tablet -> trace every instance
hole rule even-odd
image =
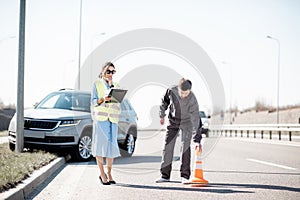
[[[118,89],[111,89],[111,90],[108,96],[111,96],[112,97],[112,101],[110,102],[115,103],[121,103],[125,96],[128,90]]]

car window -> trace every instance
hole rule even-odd
[[[130,110],[133,110],[132,105],[131,107],[130,103],[127,104],[128,110],[132,111]]]
[[[125,111],[130,111],[131,110],[131,106],[130,108],[128,101],[124,100],[123,100],[121,104],[121,109]]]
[[[121,103],[121,110],[126,111],[126,107],[124,101]]]
[[[73,110],[77,111],[90,112],[90,95],[88,94],[67,93],[66,93],[56,93],[48,96],[36,107],[39,109],[62,109]]]
[[[60,96],[59,94],[55,95],[51,95],[47,97],[36,107],[38,108],[54,108],[54,107]]]
[[[206,118],[206,116],[204,112],[202,111],[200,111],[200,117],[202,118]]]

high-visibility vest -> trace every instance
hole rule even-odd
[[[119,119],[119,116],[121,112],[120,105],[120,103],[106,103],[104,102],[99,105],[94,106],[93,111],[93,115],[95,120],[102,121],[110,120],[112,123],[118,123]],[[94,84],[96,84],[96,88],[98,95],[99,98],[104,97],[106,96],[105,92],[109,90],[105,84],[103,80],[99,80]],[[117,87],[117,83],[113,82],[114,87]]]

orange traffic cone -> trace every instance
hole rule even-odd
[[[191,183],[194,184],[208,184],[208,181],[204,179],[203,174],[202,165],[201,156],[202,150],[200,150],[200,151],[196,149],[196,157],[195,161],[196,159],[194,170],[194,178],[192,178]]]

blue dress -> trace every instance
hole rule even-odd
[[[112,122],[108,120],[104,121],[93,120],[93,129],[92,150],[92,154],[94,157],[99,156],[108,158],[112,158],[119,157],[120,153],[118,144],[117,140],[118,124]],[[91,102],[92,106],[93,106],[97,105],[98,93],[97,95],[96,85],[94,84],[91,96]],[[109,91],[109,85],[105,82],[106,86]]]

